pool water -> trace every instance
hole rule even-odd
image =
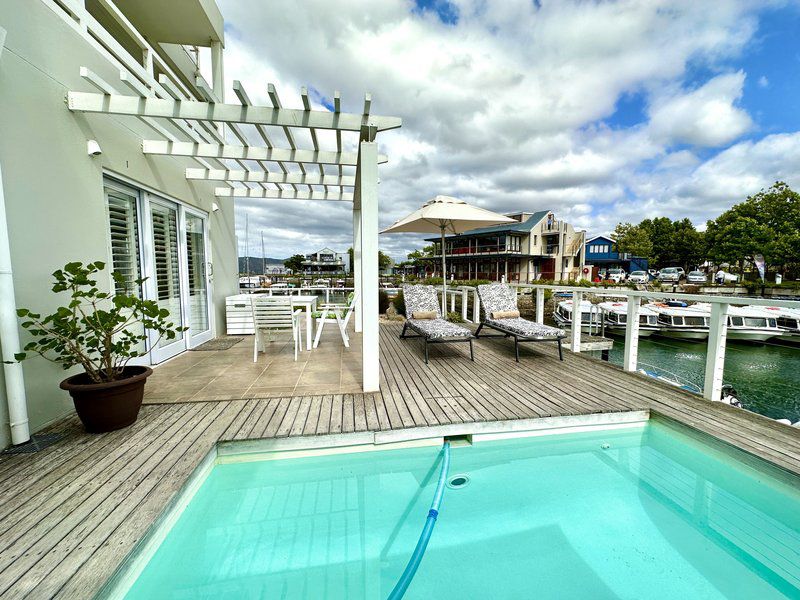
[[[468,485],[445,491],[437,527],[406,598],[580,598],[603,599],[683,598],[735,598],[760,599],[800,597],[800,495],[796,480],[756,461],[742,462],[729,450],[666,422],[653,421],[637,428],[492,441],[452,448],[450,475],[467,475]],[[401,574],[419,536],[437,482],[441,460],[441,447],[415,448],[216,465],[131,588],[126,598],[386,598]]]

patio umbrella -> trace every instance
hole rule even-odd
[[[481,208],[472,206],[461,200],[448,196],[438,195],[426,203],[419,209],[385,229],[380,233],[396,233],[403,232],[426,233],[440,233],[442,245],[442,268],[443,280],[442,315],[446,316],[446,300],[447,278],[445,250],[445,234],[459,234],[476,228],[515,222],[512,218]]]

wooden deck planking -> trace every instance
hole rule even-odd
[[[800,433],[762,417],[701,398],[567,351],[564,362],[559,362],[554,344],[522,345],[520,364],[514,361],[512,344],[500,338],[475,342],[475,362],[470,362],[464,345],[432,346],[429,365],[425,365],[419,340],[398,340],[400,325],[384,324],[381,328],[381,392],[370,394],[341,394],[152,405],[144,407],[139,421],[126,430],[99,435],[85,435],[73,416],[51,428],[68,432],[66,438],[38,454],[0,456],[0,583],[0,595],[10,598],[87,597],[96,592],[179,490],[192,471],[217,441],[390,429],[441,424],[646,409],[674,418],[800,475]]]

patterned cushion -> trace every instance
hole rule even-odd
[[[454,323],[442,319],[430,320],[424,320],[408,319],[406,322],[408,326],[423,336],[433,339],[452,338],[469,337],[473,335],[470,330]]]
[[[416,312],[425,312],[430,311],[435,312],[437,319],[442,317],[436,290],[433,286],[427,285],[402,285],[406,310],[406,317],[408,318]]]
[[[485,319],[486,324],[498,326],[513,332],[520,336],[538,338],[562,338],[566,337],[566,332],[561,329],[541,324],[521,318],[513,318],[511,319]]]
[[[484,317],[488,317],[495,312],[513,311],[517,310],[517,300],[515,291],[509,285],[497,283],[495,284],[486,284],[477,286],[478,292]]]

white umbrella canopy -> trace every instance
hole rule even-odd
[[[398,233],[403,232],[426,233],[440,233],[442,245],[442,271],[443,277],[442,316],[446,317],[446,282],[445,235],[450,234],[459,234],[477,228],[516,222],[514,219],[479,207],[471,206],[462,200],[448,196],[438,195],[426,203],[419,209],[385,229],[380,233]]]

